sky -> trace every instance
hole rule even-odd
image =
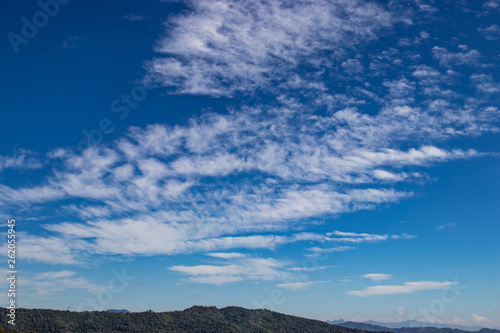
[[[499,187],[500,53],[500,0],[370,0],[256,0],[116,1],[41,0],[9,3],[0,15],[1,35],[0,216],[6,241],[7,219],[16,218],[19,307],[83,311],[123,308],[133,311],[172,311],[200,305],[264,308],[315,319],[375,320],[390,322],[413,319],[427,322],[500,327]],[[2,304],[8,303],[6,292],[0,295]]]

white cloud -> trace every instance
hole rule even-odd
[[[68,199],[80,199],[82,204],[62,206],[62,212],[80,217],[85,222],[52,224],[45,228],[63,239],[61,246],[71,248],[81,240],[97,253],[148,254],[157,253],[164,254],[185,253],[191,251],[217,251],[238,248],[274,248],[290,241],[281,236],[237,237],[241,233],[252,233],[293,230],[298,223],[306,224],[309,218],[374,208],[383,203],[396,202],[413,194],[379,186],[415,177],[415,173],[397,172],[398,168],[409,166],[425,166],[435,163],[478,156],[475,151],[446,150],[430,145],[404,150],[386,148],[392,125],[380,126],[381,120],[352,110],[337,111],[332,117],[317,117],[286,109],[254,109],[227,115],[208,114],[201,119],[194,119],[186,127],[157,125],[142,129],[132,128],[128,137],[119,139],[109,148],[90,147],[79,154],[67,152],[58,155],[65,167],[39,186],[12,188],[0,184],[0,204],[25,205]],[[352,242],[385,240],[389,235],[361,236],[340,237],[339,241]],[[26,247],[26,254],[33,249],[32,259],[42,260],[48,247],[36,248]],[[205,133],[203,144],[193,143],[200,141],[195,133]],[[296,117],[311,125],[299,128]],[[41,244],[49,244],[46,238],[37,237]],[[238,177],[238,183],[231,183],[228,177]],[[363,190],[351,185],[367,184]],[[295,116],[289,119],[288,112]]]
[[[414,235],[403,233],[404,234],[396,235],[391,235],[390,239],[411,239],[418,238],[416,237],[418,236]],[[402,223],[404,223],[403,221]]]
[[[419,10],[425,12],[434,13],[438,11],[439,10],[435,7],[427,4],[422,4],[420,5],[419,6]]]
[[[153,124],[143,128],[131,127],[126,135],[108,144],[78,152],[57,147],[47,157],[62,164],[61,168],[37,182],[32,180],[17,186],[0,185],[0,206],[11,211],[40,209],[40,214],[50,215],[47,210],[63,213],[66,222],[45,225],[46,236],[26,236],[32,243],[23,250],[26,258],[47,262],[56,248],[62,255],[57,260],[66,263],[82,262],[90,254],[164,255],[244,249],[271,249],[304,239],[326,243],[339,242],[349,244],[413,238],[409,235],[342,234],[316,235],[297,234],[322,219],[402,201],[412,196],[403,182],[422,184],[429,179],[424,170],[438,164],[485,155],[473,150],[443,148],[446,140],[498,131],[499,109],[487,105],[485,95],[464,98],[456,84],[460,75],[450,69],[442,73],[434,68],[438,62],[447,67],[459,64],[481,64],[482,57],[473,49],[461,46],[457,54],[440,47],[433,48],[435,60],[424,61],[413,52],[390,47],[372,55],[354,46],[376,41],[380,31],[393,26],[395,13],[374,2],[351,0],[283,3],[277,0],[255,2],[197,0],[189,2],[189,9],[169,19],[166,36],[159,41],[158,50],[164,55],[149,63],[151,79],[173,86],[176,92],[217,96],[263,92],[274,97],[265,105],[256,104],[251,97],[221,114],[207,112],[180,125]],[[480,73],[469,78],[479,92],[492,92],[496,84]],[[332,78],[346,88],[341,93],[332,84]],[[380,85],[369,85],[370,77],[378,77]]]
[[[436,230],[438,230],[438,231],[446,229],[455,227],[456,225],[457,224],[451,222],[446,224],[436,226]]]
[[[320,254],[338,252],[344,252],[352,249],[356,249],[354,247],[346,246],[338,246],[340,247],[328,248],[317,247],[313,247],[306,249],[316,254]]]
[[[475,325],[482,325],[493,322],[486,316],[482,316],[474,313],[470,317],[464,318],[460,318],[456,317],[452,320],[455,324],[464,325],[470,325],[468,326]]]
[[[368,274],[362,275],[362,277],[373,280],[373,281],[378,282],[392,278],[392,275],[387,274],[383,274],[371,273],[372,274]]]
[[[471,316],[471,320],[476,323],[481,323],[490,322],[490,320],[485,316],[480,316],[476,314],[474,314]]]
[[[374,177],[381,180],[396,181],[400,181],[406,178],[408,176],[405,174],[395,174],[385,170],[381,170],[377,169],[378,170],[374,170],[373,173]]]
[[[416,67],[415,71],[413,71],[412,75],[418,80],[420,84],[429,86],[436,85],[445,80],[445,78],[439,71],[432,67],[425,65],[420,65]]]
[[[228,283],[243,281],[245,279],[244,278],[240,276],[228,275],[230,276],[218,275],[210,275],[206,276],[197,276],[191,277],[188,279],[183,281],[185,281],[190,283],[207,284],[216,285],[220,285]]]
[[[271,258],[248,258],[238,258],[233,264],[223,265],[209,265],[187,266],[178,265],[169,267],[170,270],[191,276],[183,281],[190,283],[199,283],[220,285],[222,284],[246,280],[262,280],[267,281],[272,280],[276,280],[283,276],[281,270],[286,264]]]
[[[72,276],[76,274],[76,272],[72,271],[60,271],[56,272],[47,272],[41,273],[36,276],[35,276],[34,280],[44,280],[48,279],[48,280],[52,279],[63,278],[67,278]]]
[[[487,12],[495,10],[500,7],[500,0],[489,0],[485,2],[484,2],[483,6],[487,11]]]
[[[316,267],[292,267],[287,269],[290,271],[308,272],[312,272],[320,270],[324,270],[330,268],[336,268],[339,266],[318,266]]]
[[[27,276],[23,276],[20,282],[22,288],[30,292],[30,294],[38,298],[45,298],[54,294],[57,293],[72,289],[83,289],[93,293],[105,288],[104,286],[97,285],[87,281],[87,279],[76,276],[76,272],[72,271],[52,271],[50,272],[46,272],[40,273],[33,277]]]
[[[447,282],[425,281],[420,281],[416,282],[407,282],[402,285],[380,285],[368,287],[361,291],[349,291],[348,294],[355,296],[363,297],[377,295],[384,295],[405,294],[412,293],[418,291],[430,290],[443,289],[447,289],[456,284],[456,282]]]
[[[43,167],[45,163],[43,160],[36,156],[32,151],[25,150],[21,150],[12,156],[0,156],[0,172],[6,169],[15,169],[22,170],[35,169],[39,169]]]
[[[361,63],[358,59],[351,59],[344,61],[341,65],[341,66],[343,69],[345,71],[350,74],[352,74],[359,73],[363,71],[363,67]]]
[[[487,26],[483,26],[478,28],[478,31],[484,35],[486,39],[491,40],[495,40],[499,38],[500,36],[500,27],[496,24],[492,24],[494,25]]]
[[[296,291],[306,290],[308,289],[315,284],[327,283],[330,281],[310,281],[306,282],[300,282],[290,283],[276,284],[275,286],[278,288],[287,289],[285,290]]]
[[[487,99],[490,96],[494,94],[500,94],[500,83],[493,81],[492,77],[488,75],[482,74],[475,74],[470,77],[471,82],[475,85],[478,93],[481,93],[483,99]]]
[[[481,55],[479,51],[474,49],[469,51],[459,52],[454,53],[447,50],[446,48],[442,47],[435,46],[432,50],[434,58],[438,59],[441,65],[446,67],[450,67],[456,65],[470,65],[475,66],[479,65],[481,59]]]
[[[405,310],[405,308],[403,307],[399,307],[395,309],[395,313],[400,316],[402,316],[404,314]]]
[[[85,248],[85,242],[72,239],[67,239],[56,237],[42,237],[25,234],[20,232],[19,243],[23,245],[18,248],[18,257],[22,260],[30,260],[50,264],[77,264],[82,263],[85,258],[83,255],[78,255],[78,251]]]
[[[376,39],[377,32],[392,25],[393,19],[390,13],[376,3],[354,0],[302,2],[286,3],[280,0],[247,2],[243,1],[230,2],[226,1],[199,0],[190,2],[191,9],[189,13],[170,19],[167,25],[167,37],[160,41],[156,51],[165,54],[165,58],[156,58],[149,64],[150,78],[166,86],[175,86],[179,93],[222,95],[230,96],[236,93],[251,92],[256,89],[270,89],[275,83],[285,82],[291,79],[290,73],[299,66],[309,67],[317,71],[324,66],[329,66],[329,56],[317,57],[322,53],[334,54],[363,41]],[[266,73],[273,73],[272,78]]]
[[[354,237],[332,237],[332,233],[326,235],[314,233],[293,233],[286,235],[257,235],[230,237],[206,237],[214,232],[211,226],[161,223],[150,216],[141,221],[127,219],[117,222],[113,221],[102,221],[88,225],[72,223],[66,223],[44,226],[47,230],[55,232],[64,237],[58,238],[54,237],[48,238],[25,235],[22,240],[23,252],[23,258],[50,263],[59,263],[74,264],[82,262],[85,258],[82,254],[88,252],[94,254],[158,255],[165,255],[237,249],[273,249],[286,244],[305,241],[358,243],[365,242],[383,241],[394,238],[388,235],[380,235],[366,234]],[[242,253],[223,253],[217,252],[207,254],[210,256],[225,259],[246,258]],[[351,248],[346,245],[331,249],[318,248],[318,251],[345,251]],[[60,254],[57,258],[51,259],[54,250]],[[88,241],[95,238],[95,242]]]
[[[491,8],[496,8],[500,7],[500,1],[498,0],[490,0],[486,1],[483,5],[484,7]]]
[[[246,256],[245,254],[232,252],[233,253],[207,253],[206,255],[213,257],[225,259],[241,258]]]
[[[326,234],[329,236],[331,241],[340,242],[356,243],[369,242],[373,242],[384,241],[388,239],[390,235],[383,235],[363,233],[346,232],[338,231],[334,231]],[[339,236],[337,237],[330,237],[332,236]]]
[[[66,195],[63,191],[59,189],[52,186],[40,186],[33,188],[20,188],[14,189],[5,185],[0,184],[0,206],[5,203],[15,203],[19,204],[28,203],[39,203],[63,199]]]

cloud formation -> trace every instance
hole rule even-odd
[[[156,51],[166,55],[155,59],[148,66],[150,73],[150,79],[169,87],[174,87],[177,93],[204,94],[219,96],[231,96],[237,93],[246,93],[256,90],[269,90],[281,85],[289,86],[301,82],[305,79],[309,82],[323,67],[331,65],[327,55],[335,57],[337,52],[354,47],[358,43],[376,39],[381,29],[390,27],[394,20],[390,12],[376,3],[357,0],[284,2],[279,0],[246,2],[236,1],[195,0],[187,2],[191,10],[187,14],[177,16],[167,23],[167,36],[159,42]],[[310,74],[305,78],[295,72],[298,68],[309,69]],[[360,65],[350,64],[347,68],[356,69]],[[318,58],[319,53],[326,55]]]
[[[310,288],[312,286],[316,284],[328,283],[330,281],[310,281],[306,282],[300,282],[288,283],[276,284],[275,287],[280,288],[292,291],[297,291],[306,290]]]
[[[20,281],[22,288],[30,292],[34,292],[31,294],[38,298],[52,297],[54,293],[62,292],[69,289],[83,289],[88,291],[94,293],[105,288],[104,286],[97,285],[88,281],[87,279],[77,276],[76,272],[65,270],[63,271],[53,271],[40,273],[35,276],[29,277],[23,277]]]
[[[442,225],[438,225],[436,226],[436,230],[439,231],[450,228],[452,228],[456,227],[456,224],[451,222],[449,223],[447,223]]]
[[[362,275],[362,277],[373,280],[373,281],[378,282],[389,279],[393,276],[392,275],[386,274],[370,273],[372,274],[368,274]]]
[[[449,282],[427,281],[420,281],[416,282],[406,282],[402,285],[380,285],[368,287],[361,291],[350,291],[347,293],[354,296],[367,297],[365,296],[383,295],[406,294],[413,293],[417,291],[431,290],[442,289],[447,289],[456,284],[456,282]]]
[[[6,169],[28,170],[31,169],[39,169],[44,166],[45,162],[37,156],[34,152],[26,150],[21,150],[12,156],[0,156],[0,173]]]
[[[219,285],[232,282],[236,282],[246,280],[275,280],[280,278],[284,273],[280,271],[286,264],[271,258],[256,258],[244,256],[236,260],[229,264],[215,265],[206,265],[188,266],[178,265],[169,267],[170,270],[190,276],[189,278],[182,280],[185,282]]]
[[[30,181],[15,187],[0,183],[0,208],[57,212],[61,217],[42,225],[45,235],[24,235],[23,257],[47,263],[54,250],[60,253],[58,264],[80,263],[89,256],[100,254],[144,255],[231,251],[238,249],[271,249],[304,240],[330,244],[341,241],[346,244],[319,248],[319,244],[310,245],[314,252],[337,251],[361,242],[410,239],[415,236],[332,232],[328,234],[308,233],[308,228],[319,223],[329,223],[340,214],[381,207],[413,196],[413,186],[429,180],[427,167],[486,155],[473,149],[457,149],[449,141],[498,131],[499,109],[489,103],[488,97],[498,93],[497,84],[482,71],[486,64],[480,52],[463,44],[454,52],[443,46],[432,45],[428,33],[423,32],[400,48],[389,46],[375,52],[370,47],[382,33],[391,33],[396,24],[413,24],[409,12],[389,10],[376,2],[356,0],[283,2],[278,0],[250,2],[234,1],[193,0],[188,3],[189,8],[168,21],[166,35],[159,39],[157,50],[160,55],[147,64],[148,78],[171,88],[177,93],[216,96],[240,96],[224,113],[206,112],[182,124],[151,124],[143,128],[131,127],[127,133],[106,145],[90,147],[80,152],[66,148],[56,148],[45,157],[62,165],[37,183]],[[422,43],[434,57],[423,60],[412,47]],[[433,7],[414,7],[413,15],[433,15]],[[14,159],[2,158],[0,169],[21,164]],[[478,96],[464,96],[463,86],[477,88]],[[464,66],[472,68],[474,75],[462,76],[458,70]]]

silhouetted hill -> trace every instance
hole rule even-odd
[[[163,312],[117,313],[105,311],[83,312],[78,312],[38,309],[17,309],[16,314],[16,329],[20,331],[35,331],[39,333],[99,332],[113,333],[118,332],[193,332],[220,333],[236,332],[240,333],[251,332],[296,332],[305,333],[309,332],[356,333],[365,333],[360,330],[331,325],[325,322],[287,315],[263,309],[251,310],[239,307],[228,307],[220,309],[213,307],[194,306],[183,311]],[[0,308],[1,327],[11,329],[7,323],[6,308]]]
[[[500,331],[499,329],[498,329],[482,328],[482,329],[477,332],[479,333],[499,333]]]
[[[131,312],[125,309],[109,309],[106,311],[110,312],[119,313],[128,313]]]
[[[376,325],[366,323],[362,322],[360,323],[356,322],[352,322],[348,322],[340,323],[336,323],[336,325],[349,328],[356,328],[362,330],[375,332],[384,331],[392,332],[396,332],[397,329],[384,327]]]

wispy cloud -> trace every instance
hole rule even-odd
[[[441,65],[446,67],[450,67],[454,65],[479,65],[480,61],[481,55],[479,51],[474,49],[470,50],[464,50],[461,52],[451,52],[446,49],[447,48],[435,46],[432,51],[435,58],[438,59]]]
[[[28,170],[29,169],[39,169],[43,167],[45,163],[45,161],[37,156],[34,152],[27,150],[21,150],[12,156],[0,156],[0,173],[6,169]]]
[[[393,276],[392,275],[386,274],[370,273],[372,274],[368,274],[362,275],[362,277],[373,280],[373,281],[378,282],[389,279]]]
[[[137,21],[142,21],[149,20],[149,17],[145,15],[135,14],[127,14],[122,17],[123,19],[134,22]]]
[[[169,30],[166,38],[160,41],[155,51],[165,53],[166,57],[154,59],[149,66],[152,79],[166,86],[176,87],[178,93],[205,94],[217,96],[248,92],[257,89],[271,89],[278,84],[287,85],[292,82],[296,74],[289,74],[300,65],[313,68],[316,72],[323,66],[330,66],[328,56],[317,57],[321,52],[333,55],[362,41],[376,39],[378,31],[391,26],[394,20],[389,12],[375,2],[353,1],[325,1],[285,3],[279,0],[246,2],[242,1],[231,2],[226,1],[199,0],[190,2],[191,10],[188,14],[179,16],[170,21],[168,25]]]
[[[446,229],[455,227],[456,225],[456,224],[451,222],[449,223],[448,223],[441,225],[436,226],[436,230],[438,230],[438,231]]]
[[[318,256],[322,254],[329,253],[339,252],[343,252],[354,249],[356,248],[349,246],[339,246],[337,247],[326,248],[320,247],[313,247],[306,249],[309,251],[314,252],[311,254],[306,255],[308,256]]]
[[[55,232],[63,237],[53,237],[47,238],[28,235],[23,235],[23,242],[30,242],[23,246],[22,258],[51,263],[60,263],[73,264],[82,263],[85,259],[85,253],[100,254],[151,255],[167,255],[238,249],[273,249],[288,244],[307,241],[320,242],[324,244],[328,242],[373,242],[376,237],[380,242],[393,238],[388,235],[368,235],[365,240],[346,237],[333,237],[326,234],[310,233],[298,233],[261,235],[257,234],[246,236],[206,237],[214,233],[213,226],[189,225],[184,224],[172,225],[160,222],[150,217],[144,216],[142,221],[128,219],[118,222],[102,221],[88,225],[73,223],[67,223],[44,226],[47,230]],[[226,259],[247,258],[244,254],[232,252],[217,252],[206,254],[215,258]],[[332,251],[345,251],[351,247],[341,246]],[[50,259],[55,251],[60,254],[55,260]],[[95,238],[95,242],[88,241]]]
[[[491,322],[491,320],[486,316],[482,316],[475,314],[474,313],[471,317],[471,320],[476,323],[480,323]]]
[[[229,253],[225,252],[227,253],[207,253],[206,255],[213,257],[225,259],[242,258],[246,256],[245,254],[241,253],[237,253],[233,252]]]
[[[23,277],[20,283],[22,284],[23,288],[32,292],[35,297],[42,298],[48,297],[53,295],[56,293],[72,289],[83,289],[93,293],[105,288],[104,286],[97,285],[88,281],[87,279],[77,276],[76,272],[64,270],[66,271],[55,271],[40,273],[32,277]]]
[[[50,237],[41,237],[24,233],[20,233],[20,241],[23,245],[22,249],[17,256],[23,260],[40,262],[48,264],[80,264],[84,262],[86,256],[79,254],[81,250],[85,249],[86,242],[79,240],[58,237],[54,236]],[[57,256],[53,255],[57,252]]]
[[[190,276],[189,278],[182,280],[185,282],[220,285],[222,284],[246,280],[275,280],[279,278],[284,274],[280,271],[286,264],[271,258],[255,258],[247,257],[245,258],[240,258],[232,263],[224,265],[209,265],[187,266],[178,265],[169,267],[170,270]]]
[[[334,231],[326,234],[330,236],[332,241],[341,242],[353,243],[374,242],[383,241],[387,240],[391,236],[386,234],[382,235],[378,234],[358,233],[350,232]],[[349,251],[349,248],[344,247],[340,247],[340,250],[344,249]]]
[[[494,81],[490,75],[482,74],[475,74],[470,77],[471,82],[476,86],[477,91],[481,93],[483,97],[487,97],[492,95],[496,95],[500,94],[500,83]]]
[[[491,40],[495,40],[499,38],[500,38],[500,27],[496,24],[492,24],[494,25],[487,26],[483,26],[478,28],[478,32],[479,32],[484,35],[486,39]]]
[[[482,325],[493,322],[486,316],[484,316],[473,313],[470,317],[466,318],[460,318],[456,317],[453,319],[453,323],[461,325]]]
[[[336,268],[339,266],[318,266],[316,267],[291,267],[287,269],[290,271],[308,272],[312,272],[320,270],[324,270],[330,268]]]
[[[407,282],[402,285],[380,285],[368,287],[361,291],[349,291],[348,294],[355,296],[362,296],[360,297],[379,295],[385,295],[404,294],[413,293],[417,291],[431,290],[442,289],[449,289],[451,286],[456,284],[456,282],[448,282],[426,281],[420,281],[416,282]]]
[[[72,276],[76,274],[74,271],[58,271],[56,272],[46,272],[38,274],[34,279],[37,280],[58,279],[61,278],[67,278]]]
[[[187,10],[169,19],[166,36],[159,40],[157,51],[162,55],[148,63],[149,78],[182,93],[218,96],[246,95],[244,106],[232,106],[225,114],[205,113],[181,125],[152,124],[143,128],[131,127],[127,133],[108,144],[79,151],[56,147],[46,158],[62,163],[62,168],[47,175],[38,183],[31,181],[16,186],[0,184],[0,204],[2,208],[46,209],[41,204],[62,213],[67,221],[43,226],[47,234],[43,236],[25,235],[24,257],[46,262],[54,250],[61,251],[60,263],[77,263],[88,254],[169,255],[180,253],[234,251],[238,249],[271,249],[305,239],[326,243],[343,242],[347,246],[360,243],[413,238],[413,235],[364,234],[335,232],[325,235],[298,233],[323,219],[361,210],[373,209],[413,197],[406,184],[424,183],[428,179],[426,168],[443,163],[483,156],[482,152],[445,147],[446,140],[498,131],[499,111],[483,97],[464,97],[453,66],[466,65],[481,68],[484,64],[480,52],[462,45],[455,53],[439,45],[432,48],[434,59],[423,60],[414,54],[390,47],[374,54],[359,51],[355,45],[376,41],[380,31],[388,32],[405,13],[396,14],[375,2],[346,0],[284,3],[278,0],[255,2],[198,0],[189,2]],[[496,83],[479,73],[467,79],[480,91],[493,91]],[[251,98],[261,91],[270,99],[264,106]],[[24,163],[0,158],[0,169]],[[381,81],[376,87],[365,84],[370,77]],[[341,82],[345,89],[334,86],[332,81]],[[432,8],[420,8],[424,14],[432,12]]]
[[[300,282],[290,283],[276,284],[275,287],[280,288],[292,291],[298,291],[310,289],[310,287],[316,284],[318,284],[327,283],[331,281],[310,281],[306,282]]]

